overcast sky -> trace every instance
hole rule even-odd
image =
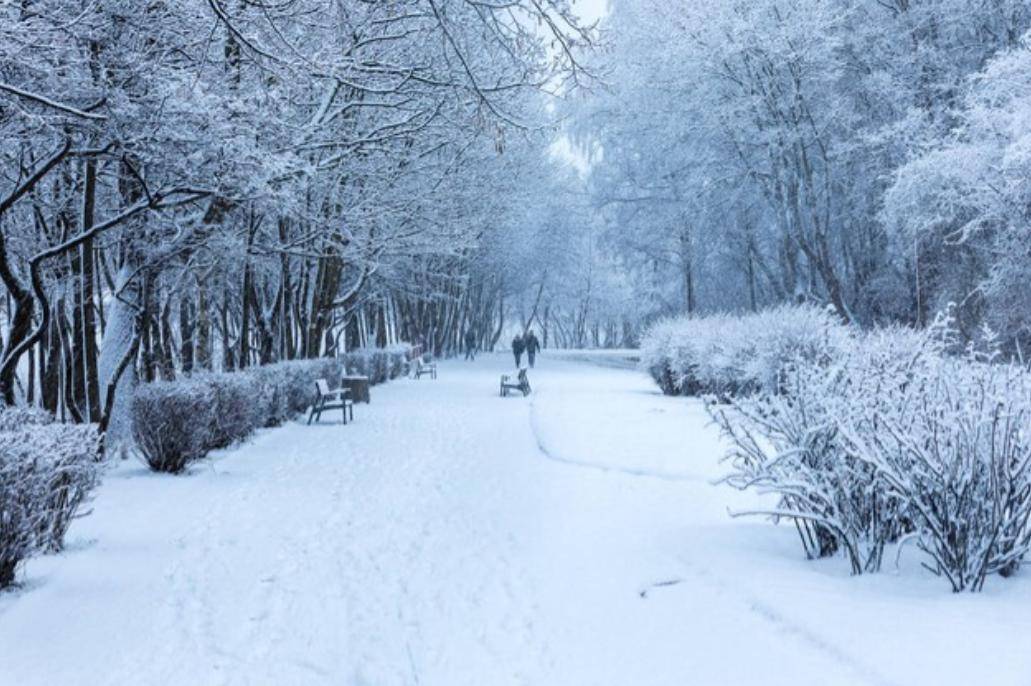
[[[560,135],[552,145],[552,153],[577,169],[582,173],[586,172],[590,165],[586,158],[578,151],[573,148],[569,139],[564,135]],[[604,17],[608,12],[609,0],[574,0],[573,8],[585,22],[590,24]]]
[[[586,22],[592,23],[604,16],[607,12],[608,0],[575,0],[574,4],[574,8]]]

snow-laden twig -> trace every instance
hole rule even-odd
[[[25,90],[0,81],[0,91],[4,91],[16,96],[74,116],[95,121],[103,121],[107,120],[107,116],[87,111],[65,104],[42,95]]]

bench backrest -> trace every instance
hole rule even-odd
[[[320,396],[324,396],[330,394],[328,383],[325,378],[321,378],[316,380],[315,385],[316,383],[317,390]]]

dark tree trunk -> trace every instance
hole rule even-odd
[[[194,336],[193,303],[189,298],[184,295],[179,298],[180,356],[182,371],[187,374],[193,371],[194,364]]]
[[[58,409],[59,397],[60,362],[60,345],[56,329],[57,324],[52,318],[43,339],[40,343],[41,368],[40,373],[40,395],[43,408],[52,413],[56,413]]]
[[[212,345],[210,311],[205,283],[199,283],[196,316],[197,341],[196,348],[196,364],[201,369],[211,370],[212,360]]]
[[[223,371],[232,371],[236,368],[233,347],[230,334],[230,322],[228,300],[228,294],[223,292],[223,301],[220,308],[220,318],[222,338],[223,358]]]
[[[101,414],[97,365],[98,351],[96,336],[95,298],[93,289],[94,279],[94,259],[92,241],[87,241],[71,253],[71,277],[73,282],[72,339],[71,341],[73,401],[82,410],[87,421],[99,421]],[[92,201],[86,201],[83,215],[84,229],[92,226]],[[91,174],[87,171],[87,180]]]

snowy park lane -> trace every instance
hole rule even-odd
[[[983,681],[986,660],[991,660],[994,685],[1031,682],[1031,588],[1025,579],[992,584],[982,597],[952,596],[942,583],[905,566],[902,574],[849,579],[841,562],[802,563],[790,528],[728,519],[726,509],[754,504],[752,497],[709,485],[720,472],[718,439],[697,402],[659,396],[645,377],[630,371],[544,357],[532,376],[534,396],[499,399],[495,385],[509,358],[498,355],[472,364],[444,363],[439,380],[402,380],[373,390],[373,405],[359,405],[352,426],[289,424],[220,455],[185,478],[159,477],[127,464],[106,478],[92,515],[74,525],[67,554],[35,560],[26,567],[24,591],[0,597],[0,684],[342,684],[358,686],[769,684],[962,684]]]

